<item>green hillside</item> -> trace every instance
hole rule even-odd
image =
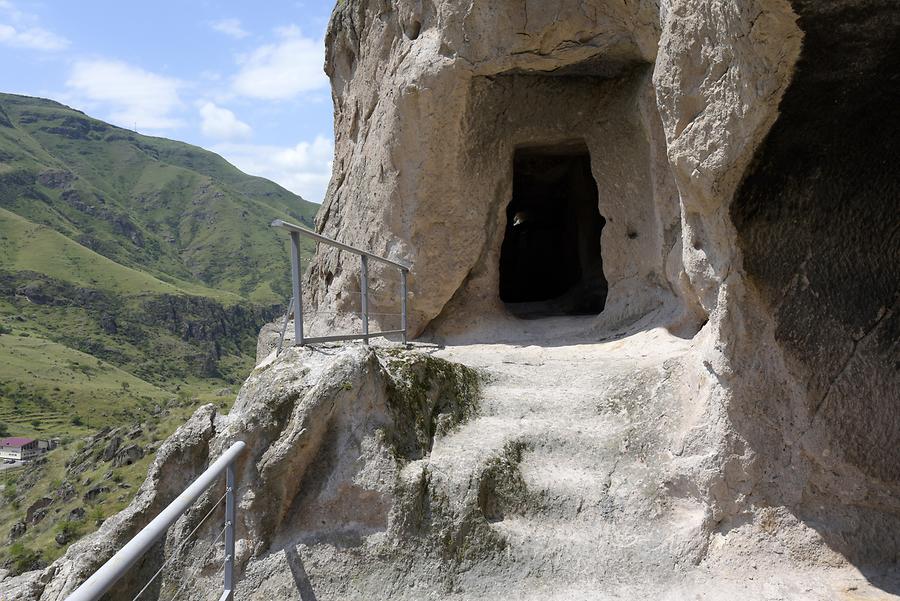
[[[80,286],[94,288],[122,295],[149,293],[168,294],[189,294],[205,296],[218,299],[226,303],[233,303],[241,300],[238,295],[171,278],[166,282],[140,270],[121,265],[75,242],[49,227],[33,223],[0,207],[0,269],[12,271],[29,271],[44,274]]]
[[[0,424],[17,425],[16,435],[30,421],[8,412],[24,406],[15,399],[37,399],[48,411],[75,413],[89,426],[106,426],[104,415],[87,410],[99,397],[113,402],[111,397],[95,394],[99,381],[80,371],[48,392],[41,384],[75,353],[84,354],[171,396],[188,386],[198,390],[232,385],[241,381],[252,366],[257,330],[280,311],[289,294],[288,237],[268,225],[278,218],[311,224],[317,206],[264,179],[246,175],[215,154],[181,142],[145,136],[104,123],[53,101],[0,93],[0,333],[8,334],[0,348],[7,369],[0,369]],[[114,399],[121,407],[134,405],[139,384]],[[34,358],[35,349],[46,355],[44,362]]]
[[[0,420],[10,429],[21,435],[33,437],[65,436],[89,428],[92,422],[106,422],[118,420],[129,423],[137,417],[135,408],[166,402],[172,394],[125,371],[89,355],[37,336],[0,335],[0,355],[5,359],[0,365],[0,381],[7,383],[2,395],[10,401],[0,405]]]
[[[0,568],[20,571],[55,558],[75,539],[95,529],[102,519],[127,504],[145,474],[156,445],[201,403],[214,402],[225,410],[253,366],[258,328],[281,313],[289,295],[288,236],[269,227],[271,220],[284,219],[311,225],[317,206],[266,180],[246,175],[215,154],[184,143],[141,135],[105,123],[49,100],[0,93],[0,435],[59,438],[64,445],[30,468],[0,471],[0,538],[5,538],[36,500],[66,491],[51,515],[82,514],[76,521],[48,518],[33,524],[6,549],[0,549]],[[123,462],[102,455],[118,436],[142,448],[139,460]],[[88,492],[98,487],[111,490],[94,498]]]
[[[246,175],[215,154],[184,143],[137,134],[102,122],[52,101],[0,93],[0,206],[35,224],[44,225],[67,238],[123,266],[143,271],[163,281],[200,284],[259,302],[283,302],[288,293],[285,271],[272,268],[286,262],[287,237],[267,226],[273,219],[282,218],[311,225],[317,206],[266,180]]]

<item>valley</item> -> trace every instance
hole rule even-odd
[[[145,475],[156,442],[168,436],[198,405],[212,402],[222,409],[230,407],[238,387],[252,368],[258,329],[281,313],[289,296],[286,239],[267,226],[276,217],[310,225],[318,206],[264,179],[246,175],[215,154],[184,143],[138,134],[103,122],[50,100],[0,93],[0,358],[0,436],[57,439],[62,444],[24,469],[8,469],[0,474],[0,537],[11,537],[0,563],[15,572],[51,561],[82,535],[94,530],[106,516],[127,505]],[[136,433],[128,442],[141,450],[128,464],[113,465],[102,453],[125,432]],[[48,497],[53,519],[28,521],[28,509]],[[111,490],[90,495],[97,487]]]

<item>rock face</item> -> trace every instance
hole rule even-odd
[[[200,474],[212,458],[240,438],[249,448],[238,464],[240,518],[237,556],[246,578],[239,594],[243,598],[267,598],[267,587],[293,582],[290,565],[296,562],[296,552],[284,553],[286,544],[323,542],[321,557],[347,546],[374,558],[386,553],[399,560],[410,557],[412,544],[397,544],[415,526],[408,522],[426,500],[420,477],[404,477],[401,472],[406,465],[429,457],[436,439],[446,435],[477,412],[479,380],[475,371],[421,354],[350,347],[345,349],[286,351],[278,360],[260,365],[244,386],[229,416],[216,415],[213,404],[202,408],[158,450],[151,472],[129,508],[106,521],[97,533],[71,546],[66,555],[42,573],[34,572],[0,584],[2,599],[60,599],[70,592],[184,489],[185,484]],[[112,598],[131,598],[160,566],[164,555],[170,553],[222,495],[224,484],[216,487],[172,528],[170,537],[116,587]],[[186,596],[197,599],[219,584],[220,576],[213,564],[221,563],[220,546],[211,547],[223,515],[221,506],[215,518],[200,531],[198,544],[184,547],[184,560],[209,566],[191,577]],[[165,573],[161,584],[148,594],[172,594],[185,581],[181,569]],[[361,540],[373,536],[371,549],[359,548]],[[265,575],[274,568],[283,570],[275,581]],[[449,515],[442,517],[454,528],[464,527]]]
[[[53,499],[50,497],[42,497],[27,508],[26,513],[25,522],[31,524],[35,524],[45,517],[46,513],[45,509],[53,503]]]
[[[747,280],[770,318],[770,339],[783,353],[783,366],[765,362],[755,353],[765,373],[789,378],[790,386],[752,399],[752,413],[762,412],[781,428],[767,433],[743,419],[740,426],[758,451],[764,471],[792,484],[771,490],[772,503],[789,504],[840,552],[871,562],[900,557],[900,381],[897,368],[900,351],[900,238],[897,233],[900,176],[883,151],[897,147],[900,115],[888,108],[900,102],[900,77],[894,56],[899,46],[894,32],[900,23],[900,7],[890,2],[800,2],[795,5],[805,36],[802,56],[780,107],[780,114],[730,207]]]
[[[64,597],[235,439],[250,447],[239,465],[238,597],[249,599],[608,599],[660,598],[832,600],[894,597],[900,590],[900,436],[898,172],[890,162],[900,132],[897,30],[900,6],[888,0],[726,0],[495,2],[347,0],[336,5],[326,40],[336,119],[335,173],[316,225],[325,235],[410,263],[411,329],[422,338],[459,345],[432,355],[348,346],[286,351],[274,359],[277,324],[262,329],[256,367],[228,417],[206,407],[158,450],[154,466],[134,503],[44,571],[0,582],[0,598],[55,600]],[[563,214],[559,224],[522,200],[522,180],[551,188],[567,171],[550,167],[569,155],[587,159],[596,194],[601,261],[572,270],[606,296],[589,314],[520,319],[502,293],[509,248],[526,240],[513,230],[532,218],[558,228],[558,247],[577,239],[568,259],[583,261],[585,241]],[[116,593],[125,598],[173,554],[197,569],[167,570],[154,594],[169,598],[183,582],[196,599],[217,586],[223,547],[214,542],[222,510],[192,545],[179,546],[221,493],[218,487],[190,512]],[[304,280],[309,331],[351,328],[360,305],[357,258],[321,248]],[[395,274],[371,265],[373,327],[396,328],[398,300]],[[462,364],[488,371],[478,397],[473,372]],[[538,173],[535,157],[552,157]]]
[[[443,341],[520,340],[539,343],[576,334],[597,341],[642,317],[689,336],[704,326],[698,354],[715,380],[702,390],[730,420],[718,433],[738,459],[745,480],[716,493],[723,523],[740,520],[748,502],[789,507],[855,562],[882,561],[900,552],[898,455],[900,378],[897,372],[900,239],[896,236],[898,175],[884,151],[896,148],[898,82],[896,31],[900,7],[885,0],[788,0],[631,2],[398,2],[390,6],[376,0],[340,3],[329,26],[327,66],[334,90],[336,145],[334,178],[316,225],[322,233],[411,263],[412,330]],[[603,272],[610,287],[605,309],[596,318],[540,324],[514,318],[499,297],[502,246],[515,186],[514,159],[521,148],[558,148],[574,141],[588,147],[602,217]],[[306,279],[307,307],[358,312],[357,270],[351,259],[324,250],[317,255]],[[396,287],[384,271],[375,275],[372,294],[377,313],[397,310]],[[351,328],[349,318],[310,315],[311,327]]]
[[[27,529],[27,524],[24,522],[16,522],[12,527],[9,534],[9,540],[12,541],[24,535]]]
[[[118,451],[112,461],[114,467],[119,467],[133,464],[144,456],[144,451],[142,447],[133,444],[125,447]]]
[[[729,250],[715,248],[721,216],[740,176],[773,120],[799,50],[801,35],[788,3],[770,0],[742,4],[679,2],[660,8],[659,2],[588,2],[520,3],[400,2],[390,11],[377,1],[340,4],[329,27],[327,69],[334,85],[336,152],[334,179],[317,221],[322,232],[414,264],[411,287],[412,330],[490,340],[524,335],[498,297],[501,254],[514,185],[514,155],[523,148],[557,152],[576,142],[587,150],[598,193],[599,211],[606,223],[602,232],[603,272],[610,288],[605,309],[591,326],[598,332],[622,325],[665,305],[689,329],[703,321],[715,305],[716,270],[727,269]],[[309,304],[358,312],[358,269],[336,254],[321,251],[307,277]],[[396,277],[375,267],[372,295],[376,312],[397,312]],[[382,316],[382,326],[396,327],[396,316]]]
[[[122,442],[122,438],[118,436],[113,436],[109,441],[106,447],[103,451],[101,457],[102,461],[112,461],[116,456]]]

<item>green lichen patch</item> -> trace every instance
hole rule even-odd
[[[526,447],[523,442],[513,442],[506,445],[502,454],[494,458],[483,472],[479,484],[478,504],[480,512],[488,522],[502,521],[508,514],[520,514],[524,511],[527,495],[527,488],[519,470],[519,465]]]
[[[387,399],[394,423],[391,439],[399,459],[412,460],[419,459],[430,453],[435,437],[444,435],[474,415],[478,411],[481,379],[478,372],[465,366],[415,352],[388,352],[379,352],[379,358],[387,374]]]

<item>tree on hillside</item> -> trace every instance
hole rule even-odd
[[[9,432],[8,427],[5,423],[1,422],[0,423],[0,437],[5,437],[9,435]]]

